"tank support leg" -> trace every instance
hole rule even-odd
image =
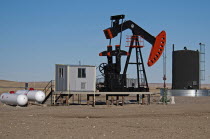
[[[87,93],[87,104],[89,107],[89,95]]]
[[[139,98],[139,94],[137,94],[137,104],[141,103],[140,102]]]
[[[108,95],[106,95],[106,105],[109,105],[108,99]]]
[[[92,95],[92,102],[93,100],[92,106],[95,107],[95,104],[94,95]]]
[[[147,104],[150,105],[150,99],[151,95],[149,93],[147,96]]]
[[[116,96],[116,104],[118,107],[119,103],[119,96]]]
[[[142,98],[142,105],[146,104],[145,103],[145,95],[143,93]]]
[[[122,96],[122,107],[124,104],[124,96]]]
[[[114,101],[114,96],[111,96],[111,105],[113,105]]]
[[[66,104],[68,107],[69,103],[69,95],[67,95],[66,98]]]

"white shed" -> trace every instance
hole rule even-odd
[[[96,68],[95,66],[85,65],[68,65],[56,64],[55,67],[55,89],[56,91],[60,91],[79,92],[94,92],[96,87]]]

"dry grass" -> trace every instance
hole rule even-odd
[[[20,82],[10,81],[4,80],[0,80],[0,93],[6,92],[19,90],[24,89],[25,85],[25,82]],[[46,86],[48,83],[49,82],[29,82],[28,86],[30,87],[28,88],[33,88],[39,90],[43,90]]]
[[[0,80],[0,93],[19,90],[22,89],[24,89],[25,85],[25,82],[19,82],[4,80]],[[33,88],[39,90],[43,90],[46,86],[48,84],[47,80],[46,82],[29,82],[29,88]],[[159,88],[163,88],[163,83],[149,83],[150,91],[151,92],[158,93],[159,91],[160,93]],[[210,89],[210,84],[204,84],[200,87],[203,89]],[[171,83],[167,83],[166,86],[166,88],[171,88]],[[4,88],[5,87],[7,88]],[[21,87],[23,88],[20,88]]]

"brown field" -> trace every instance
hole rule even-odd
[[[53,138],[92,139],[107,139],[111,138],[118,139],[127,138],[132,139],[147,138],[145,139],[157,138],[161,139],[166,138],[173,139],[177,138],[210,139],[210,97],[175,97],[176,104],[167,104],[169,105],[158,104],[159,96],[152,96],[152,105],[125,104],[124,106],[108,105],[96,105],[95,107],[84,105],[57,106],[35,105],[30,105],[27,107],[16,107],[0,104],[0,139],[15,138],[19,139],[28,138]],[[11,85],[16,85],[16,82],[7,82]],[[127,97],[126,100],[133,99],[132,97]]]
[[[0,93],[19,90],[21,89],[25,89],[23,87],[25,86],[25,82],[20,82],[10,81],[4,80],[0,80]],[[45,88],[49,81],[44,81],[42,82],[28,82],[29,84],[29,88],[31,87],[39,90],[43,90]],[[151,92],[159,93],[157,92],[159,92],[159,88],[163,88],[163,83],[149,83],[150,91]],[[204,84],[200,87],[203,89],[210,89],[210,84]],[[167,83],[166,86],[166,88],[171,88],[171,83]],[[18,87],[22,87],[23,88],[18,88]],[[4,88],[5,87],[7,88]],[[12,88],[9,88],[10,87]]]
[[[26,107],[13,107],[0,104],[0,138],[5,139],[15,138],[19,139],[28,138],[70,138],[81,139],[114,138],[119,139],[126,138],[133,139],[144,138],[148,139],[155,138],[187,138],[210,139],[210,97],[192,98],[181,97],[176,99],[176,105],[166,105],[158,104],[144,105],[130,104],[123,106],[117,106],[113,105],[109,106],[103,105],[97,105],[93,107],[85,105],[63,106],[39,106],[33,105]]]
[[[0,80],[0,93],[2,93],[6,92],[19,90],[24,89],[25,85],[25,82],[20,82],[10,81],[4,80]],[[43,90],[48,83],[49,82],[29,82],[29,87],[31,87],[39,90]],[[23,88],[20,88],[21,87]]]

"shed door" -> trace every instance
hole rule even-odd
[[[59,66],[57,67],[57,71],[56,86],[56,91],[67,91],[67,66]]]

